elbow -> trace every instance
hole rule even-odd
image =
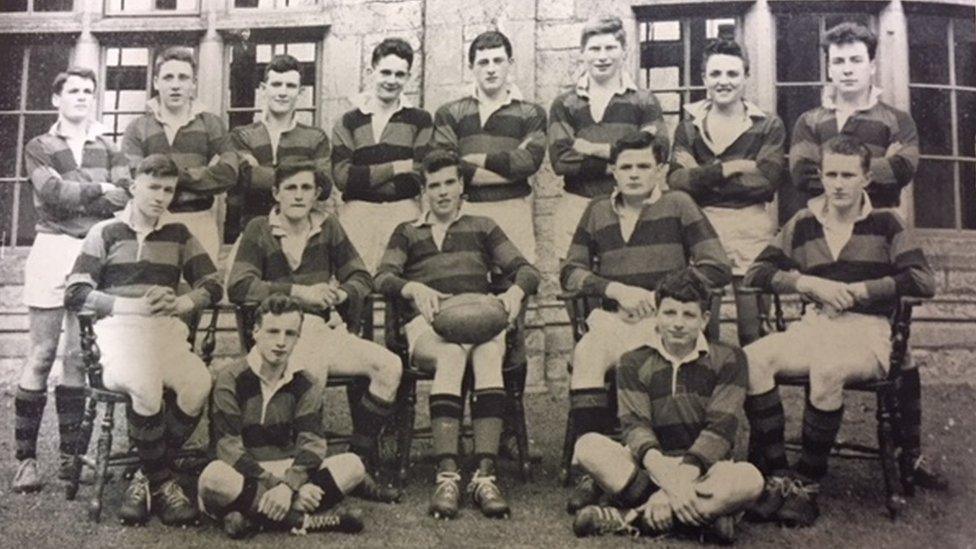
[[[90,287],[80,284],[71,284],[65,291],[63,304],[65,309],[74,312],[80,312],[83,310],[86,299],[91,290]]]

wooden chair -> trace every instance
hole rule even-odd
[[[87,444],[92,433],[98,408],[102,407],[102,418],[94,457],[87,456],[87,447],[76,454],[73,466],[73,474],[66,487],[66,499],[74,500],[78,491],[83,466],[94,469],[94,482],[93,491],[88,507],[88,519],[94,522],[100,521],[104,488],[109,467],[138,467],[139,459],[134,449],[112,453],[116,405],[130,405],[130,398],[126,393],[105,389],[102,379],[101,356],[94,331],[95,315],[91,313],[79,313],[79,317],[82,358],[87,380],[85,391],[87,400],[81,428],[83,441]],[[218,305],[199,313],[190,321],[189,342],[193,347],[198,325],[203,314],[210,313],[210,318],[199,346],[199,353],[207,366],[212,362],[216,341],[217,321],[222,307]],[[197,449],[189,449],[179,452],[176,458],[206,458],[205,453]]]
[[[403,374],[397,398],[398,403],[397,424],[397,456],[398,478],[401,485],[405,483],[410,466],[412,442],[416,439],[430,439],[432,436],[430,426],[415,428],[417,393],[417,382],[433,379],[433,373],[415,367],[410,360],[403,318],[408,305],[402,298],[386,298],[385,331],[386,347],[400,356],[404,367]],[[511,405],[517,445],[517,464],[523,483],[531,479],[531,466],[529,454],[527,426],[523,399],[527,372],[527,363],[509,364],[507,360],[503,360],[503,380],[506,393]],[[518,327],[510,327],[505,336],[506,356],[517,343]],[[467,367],[463,387],[468,388],[474,383],[471,369]],[[470,425],[464,425],[461,436],[468,437],[473,436]],[[519,319],[524,322],[525,302]],[[473,396],[473,392],[469,392],[469,399]]]
[[[844,390],[875,393],[878,446],[870,446],[839,440],[835,444],[831,455],[838,458],[878,460],[881,465],[885,489],[885,503],[889,516],[894,520],[907,503],[905,496],[913,494],[913,483],[910,477],[911,472],[900,470],[897,457],[900,450],[894,428],[900,421],[898,394],[903,368],[907,359],[911,320],[913,308],[921,302],[920,298],[901,297],[889,318],[891,326],[891,344],[890,365],[887,376],[882,379],[848,383]],[[760,334],[764,336],[775,330],[781,332],[786,330],[787,322],[780,294],[773,293],[773,318],[769,317],[769,310],[760,308]],[[809,393],[809,380],[807,376],[781,376],[776,377],[778,385],[802,387]],[[787,442],[787,448],[796,451],[801,447],[796,441]],[[761,296],[763,292],[754,288],[745,288],[746,292]],[[801,315],[807,304],[804,300],[800,301]]]

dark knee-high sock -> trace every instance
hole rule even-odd
[[[917,368],[903,370],[898,396],[900,412],[900,422],[896,427],[899,443],[905,453],[915,457],[921,454],[921,438],[920,431],[922,414],[921,407],[921,389],[919,372]]]
[[[358,420],[350,442],[350,450],[360,456],[367,465],[371,463],[380,431],[394,409],[394,402],[385,400],[368,391],[360,400],[357,406],[358,410]]]
[[[749,461],[755,465],[766,475],[774,474],[787,470],[789,467],[785,451],[784,433],[785,429],[785,415],[778,388],[774,387],[771,391],[746,397],[745,406],[745,412],[750,426],[749,447]]]
[[[843,414],[843,407],[833,411],[824,411],[817,408],[808,399],[804,412],[802,430],[802,449],[800,459],[796,467],[797,473],[810,481],[818,481],[826,474],[829,454],[841,425]]]
[[[129,406],[127,413],[131,440],[135,445],[142,469],[153,491],[173,476],[168,465],[164,415],[163,410],[151,416],[144,416],[135,412]]]
[[[37,439],[47,399],[46,390],[31,390],[18,387],[15,397],[15,430],[16,460],[36,458],[36,451]]]
[[[504,388],[487,388],[474,390],[471,413],[474,433],[474,450],[479,470],[487,474],[494,474],[494,464],[498,454],[499,442],[503,426],[502,418],[508,401]]]
[[[439,463],[438,469],[452,460],[455,468],[458,454],[458,440],[460,432],[460,423],[463,416],[463,401],[459,395],[445,394],[432,394],[429,399],[429,403],[434,454]]]
[[[613,419],[610,412],[607,392],[604,387],[570,390],[570,415],[572,416],[575,433],[577,437],[588,432],[595,432],[603,434],[609,434],[613,425]]]
[[[322,468],[311,474],[310,481],[324,491],[323,496],[316,511],[322,511],[330,509],[342,501],[345,495],[336,482],[332,472],[327,468]]]
[[[59,443],[60,451],[65,454],[81,454],[88,448],[82,448],[82,441],[87,447],[87,441],[82,440],[81,424],[83,417],[86,398],[84,388],[61,385],[55,387],[55,401],[59,424]]]
[[[164,399],[164,413],[166,433],[166,442],[167,450],[170,456],[181,450],[196,428],[202,414],[192,416],[183,411],[178,405],[176,393],[166,388],[163,393]]]
[[[639,507],[645,503],[657,487],[650,478],[647,472],[635,466],[632,475],[622,490],[617,493],[612,495],[612,503],[618,507],[628,509]]]

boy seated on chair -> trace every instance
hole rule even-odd
[[[353,508],[326,512],[363,481],[366,475],[363,461],[352,452],[326,457],[326,441],[322,434],[322,383],[291,357],[304,325],[302,307],[298,301],[284,294],[272,294],[261,302],[255,314],[254,346],[246,356],[218,373],[214,393],[214,433],[218,458],[204,469],[198,481],[199,500],[203,511],[222,518],[225,532],[232,538],[241,538],[255,532],[259,526],[278,526],[310,531],[325,530],[359,532],[363,528],[361,513]]]
[[[570,422],[576,435],[592,432],[609,434],[613,424],[604,382],[606,372],[616,364],[621,355],[646,343],[656,326],[654,286],[668,273],[691,266],[713,287],[724,287],[731,279],[731,267],[714,229],[690,196],[682,191],[662,191],[668,169],[668,146],[666,137],[637,132],[617,141],[611,149],[611,169],[616,181],[616,189],[611,196],[592,200],[580,220],[560,274],[563,289],[604,298],[605,306],[590,313],[587,319],[588,331],[576,345],[573,354],[570,387]],[[570,514],[597,500],[599,492],[588,475],[582,475],[566,506]]]
[[[409,351],[415,367],[435,371],[429,400],[434,452],[438,463],[436,487],[430,503],[430,513],[437,517],[453,518],[458,513],[459,495],[458,436],[463,413],[462,382],[468,361],[473,367],[474,397],[471,410],[474,433],[474,451],[478,463],[468,488],[474,502],[487,517],[500,517],[509,515],[509,507],[495,483],[495,465],[506,402],[502,366],[505,350],[504,331],[488,342],[477,345],[450,343],[434,332],[431,323],[442,299],[452,294],[489,292],[489,272],[497,267],[515,283],[499,297],[512,322],[516,319],[526,296],[535,292],[540,282],[540,274],[520,253],[512,242],[491,218],[463,214],[462,209],[463,188],[457,155],[451,151],[435,150],[426,156],[423,163],[425,180],[422,197],[429,211],[414,222],[400,224],[394,231],[378,270],[377,285],[383,295],[408,300],[411,304],[409,317],[404,319]]]
[[[801,320],[792,324],[786,332],[772,334],[744,348],[749,360],[749,386],[745,409],[751,427],[750,458],[767,476],[764,498],[752,509],[757,518],[801,526],[811,526],[818,516],[817,495],[820,481],[827,472],[827,459],[839,429],[843,412],[843,389],[846,383],[883,378],[887,373],[891,349],[889,316],[899,296],[934,296],[934,277],[925,257],[895,210],[873,208],[865,190],[869,183],[870,150],[856,138],[840,134],[822,145],[821,173],[825,192],[807,203],[807,207],[793,215],[745,275],[745,284],[769,291],[796,292],[812,302]],[[803,420],[801,457],[791,470],[784,451],[784,412],[776,384],[778,375],[808,375],[810,385]]]
[[[349,333],[334,308],[345,304],[350,316],[358,315],[360,306],[372,288],[372,281],[364,263],[336,217],[314,207],[320,190],[328,181],[316,162],[294,161],[277,165],[275,172],[275,182],[271,192],[277,205],[268,215],[252,219],[243,231],[230,276],[228,290],[229,300],[236,304],[259,302],[273,293],[284,293],[295,299],[306,313],[303,331],[292,354],[292,361],[324,382],[331,375],[367,376],[370,380],[369,390],[359,402],[350,448],[370,466],[375,467],[376,438],[393,409],[402,370],[400,359],[382,346]],[[399,490],[377,484],[368,474],[357,494],[365,498],[387,502],[399,501],[401,494]],[[324,320],[322,314],[331,309],[330,322]]]
[[[617,368],[619,415],[623,432],[623,445],[599,433],[588,433],[576,441],[575,460],[610,498],[610,507],[588,506],[578,512],[573,526],[577,537],[610,533],[663,533],[673,529],[705,534],[723,543],[735,541],[734,514],[759,497],[763,487],[763,477],[752,464],[729,461],[749,380],[746,359],[740,348],[706,340],[703,331],[709,320],[709,291],[698,275],[688,268],[669,273],[657,286],[654,297],[656,326],[650,329],[644,345],[623,355]]]
[[[90,229],[67,282],[65,306],[68,310],[93,312],[102,318],[93,326],[101,354],[104,388],[129,394],[131,405],[127,407],[130,438],[138,454],[141,469],[127,490],[118,516],[125,523],[146,523],[151,508],[164,524],[177,525],[194,521],[198,513],[174,478],[169,466],[196,426],[210,392],[211,377],[203,361],[193,353],[188,340],[188,327],[178,318],[220,301],[223,293],[214,264],[199,241],[180,223],[170,221],[167,210],[176,190],[179,168],[168,155],[151,155],[139,161],[129,203],[112,218],[100,222]],[[191,284],[193,290],[177,297],[175,292],[181,275]]]

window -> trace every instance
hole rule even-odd
[[[274,55],[287,53],[293,56],[302,64],[302,90],[298,101],[297,118],[300,122],[311,125],[316,125],[317,115],[317,92],[320,88],[317,80],[319,60],[317,42],[307,42],[273,43],[250,41],[241,41],[229,46],[230,78],[228,88],[229,97],[225,97],[230,128],[251,123],[262,109],[264,99],[260,91],[260,85],[266,65]]]
[[[50,101],[50,86],[57,74],[68,66],[72,48],[48,40],[46,45],[0,41],[0,63],[5,69],[5,85],[0,87],[0,246],[30,245],[34,237],[34,215],[32,186],[27,182],[23,158],[24,146],[34,137],[47,131],[57,119],[57,114]]]
[[[639,22],[639,35],[641,42],[640,78],[641,84],[655,93],[661,104],[668,127],[673,132],[682,116],[684,105],[705,98],[706,94],[702,79],[701,55],[709,39],[723,37],[736,38],[736,18],[716,18],[712,19],[696,18],[668,19]]]
[[[315,6],[319,4],[318,0],[231,0],[234,8],[247,8],[268,9],[281,8],[306,7]]]
[[[2,0],[0,3],[0,12],[13,13],[50,12],[68,12],[73,11],[74,0]]]
[[[920,138],[921,160],[914,182],[914,217],[916,226],[921,228],[976,229],[976,99],[976,26],[971,11],[965,16],[914,14],[908,15],[909,60],[909,86],[911,102],[911,113],[917,124]]]
[[[776,101],[778,114],[786,126],[788,140],[796,121],[801,114],[820,105],[822,89],[827,80],[826,58],[821,47],[821,38],[827,29],[846,21],[857,22],[877,31],[874,17],[867,14],[820,14],[784,12],[775,16],[776,50]],[[803,207],[805,198],[798,193],[793,185],[784,185],[778,194],[780,222],[785,222],[794,213]]]
[[[199,13],[199,0],[105,0],[104,5],[106,15],[155,15],[194,14]]]

